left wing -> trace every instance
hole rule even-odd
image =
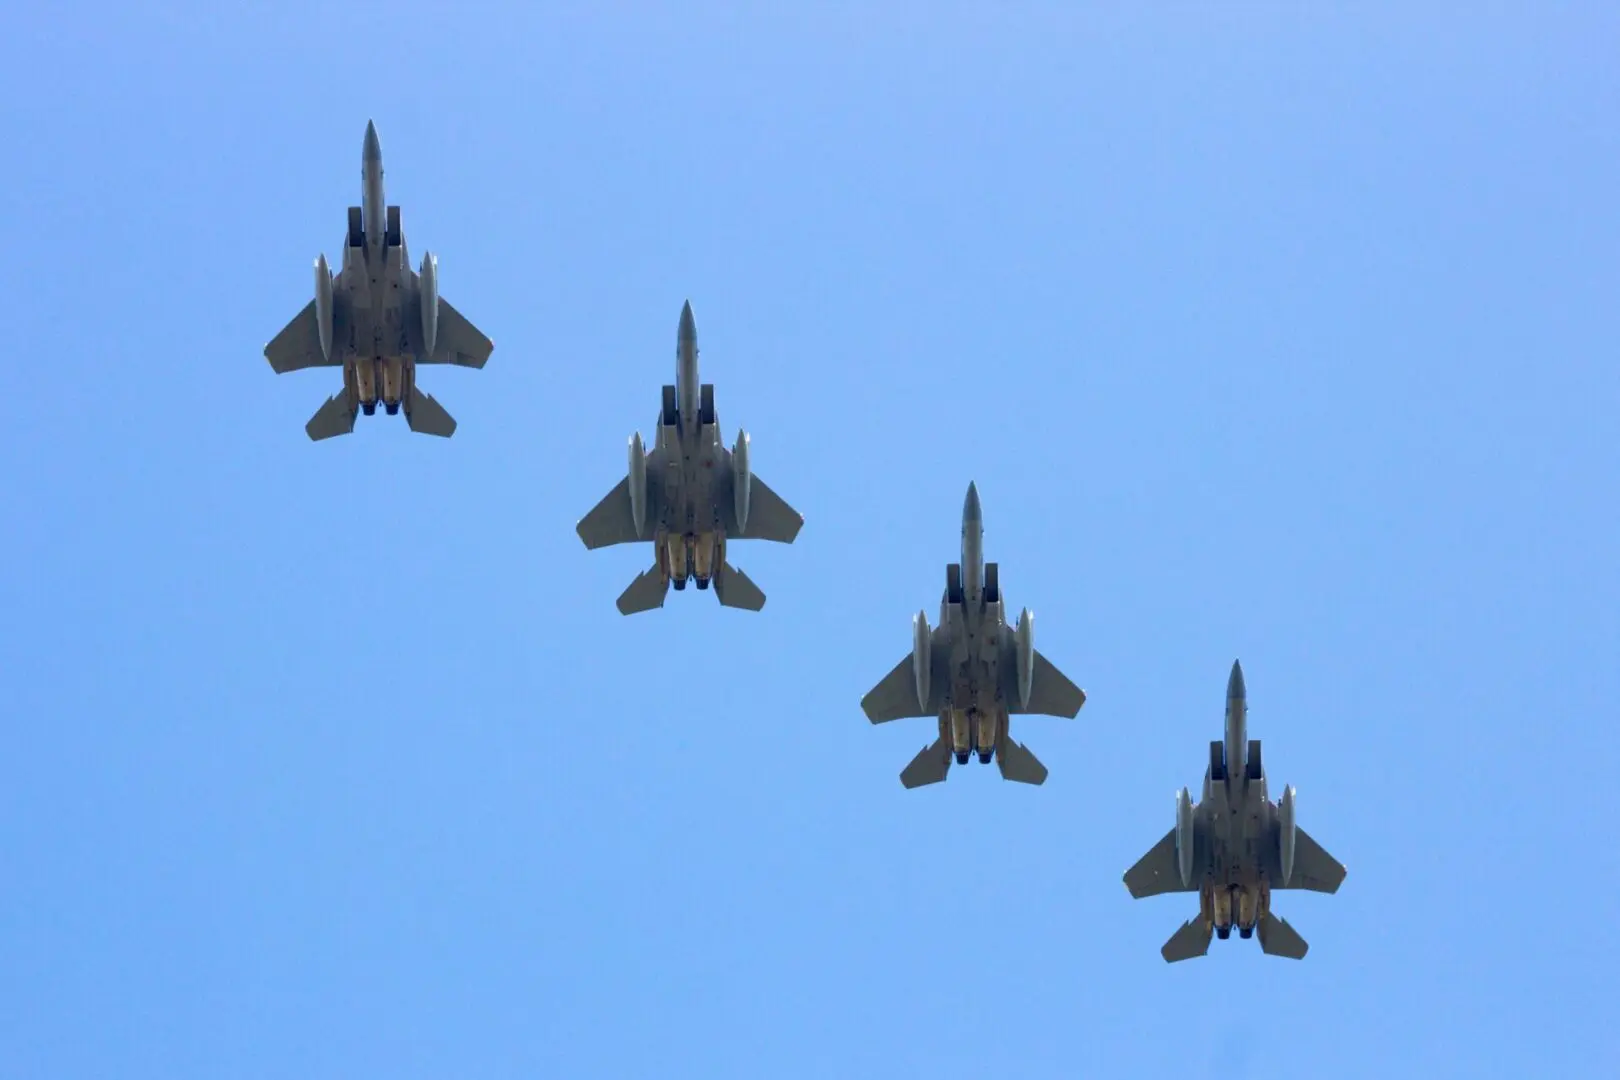
[[[418,362],[428,364],[449,364],[482,370],[493,349],[493,343],[441,296],[438,302],[438,319],[434,354],[430,357],[419,358]]]
[[[1124,875],[1124,882],[1133,898],[1141,898],[1168,893],[1196,891],[1201,883],[1201,875],[1195,872],[1191,885],[1185,886],[1181,883],[1177,861],[1175,829],[1173,828]],[[1195,852],[1200,840],[1201,830],[1195,830]],[[1194,865],[1195,869],[1201,865],[1195,856]]]
[[[644,535],[636,532],[629,495],[629,477],[625,477],[577,524],[576,531],[588,549],[594,550],[602,547],[651,539],[660,509],[659,498],[662,492],[662,456],[647,454],[644,459],[646,464],[646,477]]]
[[[264,355],[275,373],[280,374],[316,367],[341,366],[342,357],[335,343],[332,351],[336,359],[328,360],[322,353],[314,302],[313,298],[264,348]],[[339,321],[342,305],[334,299],[334,324]],[[339,327],[334,325],[334,342],[340,340]]]
[[[756,475],[751,477],[749,496],[749,510],[745,529],[738,529],[733,494],[734,472],[728,468],[726,481],[715,486],[716,511],[728,539],[756,539],[787,543],[793,542],[803,525],[803,517],[770,488]]]
[[[943,707],[949,680],[948,643],[943,641],[941,628],[935,628],[931,635],[930,699],[926,707],[918,700],[912,653],[908,652],[882,680],[861,700],[862,707],[871,722],[875,724],[906,718],[937,717]]]
[[[1347,876],[1346,868],[1339,863],[1303,830],[1296,825],[1294,859],[1291,876],[1286,884],[1281,884],[1280,856],[1271,876],[1273,889],[1299,889],[1334,894]]]

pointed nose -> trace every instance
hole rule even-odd
[[[368,164],[376,164],[381,162],[380,142],[373,122],[368,120],[368,124],[365,135],[363,150],[363,161]]]
[[[1246,700],[1246,686],[1240,663],[1235,660],[1229,678],[1227,693],[1228,700]]]
[[[689,300],[684,305],[681,313],[678,334],[678,340],[681,346],[695,344],[696,335],[695,321]]]
[[[970,482],[964,505],[963,517],[964,523],[982,521],[982,513],[981,506],[975,483]]]

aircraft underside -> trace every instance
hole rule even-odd
[[[1207,925],[1212,925],[1218,938],[1228,940],[1235,925],[1242,939],[1251,938],[1257,924],[1269,909],[1269,889],[1265,885],[1207,884],[1201,889],[1200,898],[1201,913]]]
[[[958,764],[967,764],[972,754],[977,753],[981,763],[988,764],[992,761],[997,739],[997,716],[992,712],[985,712],[975,707],[964,709],[950,709],[944,719],[942,735],[948,738]]]
[[[658,547],[658,565],[661,576],[678,590],[685,589],[688,580],[695,579],[699,590],[708,589],[716,571],[725,561],[725,535],[718,531],[691,533],[665,533]]]
[[[373,415],[379,402],[383,404],[387,415],[397,415],[406,392],[404,362],[401,358],[367,358],[355,361],[355,403],[366,416]]]

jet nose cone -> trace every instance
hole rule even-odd
[[[678,334],[679,341],[683,344],[694,343],[696,338],[695,321],[690,303],[688,300],[684,305],[681,313]]]
[[[379,163],[381,159],[380,142],[373,122],[368,120],[368,124],[365,135],[363,150],[363,160],[367,163]]]
[[[1235,660],[1229,677],[1227,696],[1229,700],[1246,699],[1246,689],[1244,677],[1240,663]]]
[[[970,482],[965,500],[963,516],[964,522],[977,521],[982,521],[982,511],[979,497],[975,483]]]

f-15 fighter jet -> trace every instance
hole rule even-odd
[[[329,398],[305,426],[312,441],[351,433],[357,412],[373,415],[380,400],[389,416],[404,410],[410,430],[449,438],[456,430],[456,422],[432,396],[416,387],[416,367],[420,364],[447,364],[482,369],[494,344],[438,294],[437,258],[426,252],[419,273],[411,270],[397,206],[386,205],[380,145],[374,125],[368,121],[362,153],[362,206],[350,207],[341,270],[333,276],[323,254],[315,262],[315,298],[264,348],[265,355],[276,374],[317,367],[342,367],[343,391]]]
[[[803,517],[751,472],[749,436],[740,430],[734,447],[728,451],[722,443],[713,398],[713,385],[699,383],[697,335],[690,303],[684,304],[678,328],[676,383],[664,386],[653,449],[646,451],[638,432],[629,439],[628,475],[577,524],[577,531],[588,550],[623,543],[652,541],[655,564],[635,579],[617,600],[618,609],[626,615],[662,607],[671,583],[680,591],[694,578],[700,591],[711,586],[723,606],[759,611],[766,596],[743,572],[726,561],[727,541],[750,539],[792,543],[803,525]]]
[[[945,781],[953,754],[957,763],[966,764],[974,752],[985,765],[995,758],[1004,779],[1039,786],[1049,772],[1027,748],[1009,737],[1010,714],[1038,714],[1074,718],[1086,700],[1085,694],[1033,647],[1033,615],[1022,609],[1015,629],[1006,623],[997,564],[982,559],[982,512],[976,486],[970,483],[964,507],[960,564],[948,564],[939,627],[930,631],[924,611],[913,617],[914,649],[862,700],[862,708],[873,724],[904,718],[938,716],[939,739],[921,751],[899,776],[907,789]]]
[[[1309,946],[1289,924],[1269,911],[1272,890],[1301,889],[1334,894],[1347,874],[1344,868],[1295,823],[1295,789],[1288,785],[1277,803],[1269,802],[1259,740],[1246,741],[1246,690],[1241,665],[1234,661],[1227,690],[1225,741],[1211,741],[1201,801],[1194,805],[1185,786],[1176,796],[1176,825],[1124,875],[1124,882],[1135,899],[1170,892],[1199,892],[1200,917],[1185,922],[1160,950],[1169,963],[1205,955],[1213,933],[1226,940],[1235,922],[1243,939],[1258,933],[1263,953],[1297,959],[1303,958]]]

